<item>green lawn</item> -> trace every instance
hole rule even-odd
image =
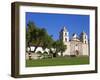
[[[42,66],[54,66],[67,65],[76,65],[85,64],[89,64],[89,57],[87,56],[82,56],[78,57],[61,57],[50,59],[51,58],[47,59],[43,59],[33,60],[26,60],[26,67],[34,67],[39,66],[37,67]]]

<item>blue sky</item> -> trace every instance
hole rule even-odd
[[[62,26],[66,26],[66,27],[69,32],[69,37],[71,38],[73,33],[76,33],[77,35],[81,35],[79,34],[83,31],[87,33],[85,34],[87,34],[89,38],[89,25],[90,27],[89,23],[90,25],[89,21],[89,17],[90,19],[89,15],[82,15],[68,14],[58,14],[44,13],[40,13],[26,12],[26,26],[30,20],[31,21],[35,23],[37,27],[44,28],[46,29],[49,35],[53,35],[53,39],[55,40],[59,39],[59,34],[60,30],[64,27]]]

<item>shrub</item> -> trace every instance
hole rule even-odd
[[[46,52],[43,52],[43,54],[44,58],[48,58],[48,52],[44,51]]]
[[[37,54],[42,55],[42,53],[43,52],[40,51],[36,52]]]

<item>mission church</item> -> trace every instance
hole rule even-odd
[[[67,29],[65,28],[67,27],[63,27],[63,29],[61,29],[59,37],[61,41],[62,39],[65,46],[66,44],[67,48],[63,54],[63,56],[68,55],[73,55],[77,56],[82,55],[87,55],[88,57],[89,53],[89,46],[87,34],[84,32],[81,33],[79,38],[76,33],[73,34],[71,40],[69,37],[69,33]]]
[[[89,56],[89,44],[87,34],[84,32],[81,33],[79,38],[76,33],[73,34],[71,40],[69,37],[69,33],[67,29],[65,28],[67,27],[63,27],[59,33],[59,39],[63,41],[64,45],[68,46],[67,47],[67,49],[63,52],[63,56],[85,56],[83,55],[88,56]],[[38,59],[39,57],[38,56],[40,55],[36,54],[27,54],[26,52],[26,59],[29,59],[31,57],[33,59]],[[36,52],[41,51],[43,53],[44,52],[42,48],[43,47],[38,47],[36,51]],[[31,51],[34,51],[34,46],[31,46]],[[47,52],[49,52],[49,49],[44,50]],[[61,55],[61,53],[57,53],[60,55]]]

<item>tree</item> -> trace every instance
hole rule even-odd
[[[34,23],[30,22],[29,22],[27,27],[26,36],[26,40],[27,46],[29,46],[33,45],[35,48],[33,52],[34,54],[36,50],[40,45],[43,49],[44,49],[52,47],[51,46],[53,40],[51,35],[50,37],[47,32],[44,28],[40,28],[36,27]]]
[[[38,29],[34,32],[34,36],[33,39],[32,44],[34,44],[35,48],[33,52],[35,52],[38,47],[41,46],[42,47],[44,42],[44,38],[46,35],[46,31],[43,27],[42,29]]]
[[[43,45],[42,47],[44,51],[46,48],[51,49],[52,48],[53,40],[51,35],[50,37],[47,33],[44,38]]]
[[[31,48],[30,47],[32,43],[34,32],[36,29],[36,27],[34,23],[33,22],[29,22],[27,25],[26,30],[26,48],[29,47],[31,52]]]
[[[54,42],[53,45],[54,50],[53,57],[57,57],[57,55],[60,51],[62,57],[64,55],[62,54],[66,49],[66,45],[64,45],[63,41],[59,40],[58,40]]]

